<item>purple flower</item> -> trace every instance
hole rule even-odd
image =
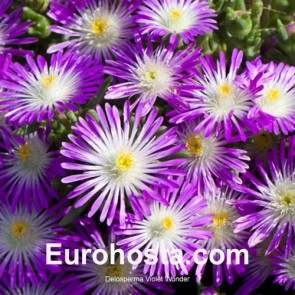
[[[113,228],[110,228],[108,236],[108,244],[105,244],[95,222],[91,219],[85,218],[75,224],[75,230],[78,236],[81,237],[81,243],[82,247],[94,251],[98,249],[104,249],[108,255],[108,259],[104,264],[100,265],[95,264],[92,258],[88,255],[86,260],[86,264],[79,265],[75,274],[75,278],[83,280],[82,284],[83,288],[91,294],[108,295],[127,295],[131,294],[140,295],[154,295],[158,294],[157,291],[163,291],[172,294],[174,293],[172,288],[164,284],[147,281],[143,273],[143,266],[141,263],[135,270],[125,257],[123,253],[116,257],[114,261],[111,261],[110,247],[110,242],[115,245],[116,239],[113,233]],[[100,253],[102,255],[97,255],[97,260],[102,261],[104,256]],[[119,279],[129,278],[129,282],[125,283]],[[108,280],[110,277],[118,282]],[[114,247],[115,251],[121,249]]]
[[[6,269],[9,273],[10,279],[10,286],[13,288],[17,286],[21,288],[25,286],[26,282],[31,282],[36,288],[40,281],[48,281],[48,271],[56,273],[60,271],[59,265],[46,265],[46,243],[61,243],[69,248],[71,243],[67,241],[63,233],[67,230],[58,227],[57,223],[64,214],[63,210],[61,210],[62,201],[58,204],[45,211],[30,210],[25,206],[19,203],[13,214],[11,211],[11,207],[8,203],[0,205],[0,256],[4,258],[0,261],[0,279],[4,273]]]
[[[137,14],[137,21],[140,25],[139,30],[142,34],[148,34],[150,38],[161,37],[168,34],[171,34],[170,41],[173,42],[178,34],[185,44],[194,41],[195,37],[203,34],[212,32],[212,30],[217,29],[215,20],[213,19],[216,15],[214,10],[208,7],[208,1],[190,0],[144,0],[142,5],[141,5]]]
[[[61,158],[57,151],[49,151],[49,144],[47,140],[48,132],[45,132],[40,129],[38,132],[32,133],[22,138],[13,138],[4,144],[3,151],[0,152],[0,156],[2,160],[2,166],[0,172],[0,192],[2,200],[10,200],[13,211],[19,202],[24,203],[30,208],[33,206],[37,209],[44,208],[48,208],[49,202],[53,198],[57,198],[57,192],[51,186],[50,182],[55,178],[64,174],[60,166]]]
[[[200,213],[201,217],[204,213],[206,217],[209,213],[212,217],[213,223],[203,229],[212,231],[213,235],[209,240],[201,241],[197,243],[209,253],[213,250],[218,249],[224,253],[225,259],[222,264],[213,264],[213,283],[215,287],[219,287],[223,281],[223,276],[227,278],[228,283],[233,284],[235,275],[245,271],[244,259],[246,254],[242,252],[240,257],[238,258],[233,255],[229,256],[227,251],[233,249],[247,249],[247,239],[249,235],[246,231],[241,232],[238,234],[234,232],[234,222],[240,215],[235,206],[228,203],[228,200],[237,198],[239,193],[224,184],[219,187],[213,186],[211,192],[207,192],[203,195],[208,205]],[[200,283],[204,273],[208,260],[206,264],[198,264],[195,271],[197,283]],[[215,259],[218,260],[218,254],[216,254]],[[231,259],[231,264],[226,262]]]
[[[67,109],[74,111],[78,110],[76,104],[84,104],[89,98],[95,94],[102,79],[100,68],[90,57],[84,57],[71,53],[64,53],[60,52],[51,56],[51,61],[49,66],[44,57],[38,55],[37,64],[31,56],[26,56],[28,67],[25,67],[17,63],[12,64],[9,70],[5,71],[6,79],[0,81],[0,85],[7,90],[0,93],[4,98],[0,103],[0,111],[6,112],[5,116],[12,122],[17,122],[20,124],[31,123],[36,120],[39,122],[43,120],[54,118],[54,111],[62,113]]]
[[[275,276],[274,282],[275,282],[285,287],[285,291],[287,291],[291,288],[293,290],[295,290],[295,252],[294,245],[293,245],[290,257],[288,258],[284,257],[284,249],[281,248],[277,250],[276,254],[271,256],[271,261],[272,269],[271,274]]]
[[[0,54],[5,53],[11,53],[17,55],[32,54],[32,51],[11,48],[11,46],[31,43],[37,41],[37,39],[30,37],[23,38],[19,38],[20,36],[25,34],[32,23],[30,22],[21,23],[22,7],[16,9],[8,14],[5,13],[11,4],[13,0],[2,0],[0,10]]]
[[[240,67],[242,61],[243,53],[235,49],[232,54],[230,67],[228,74],[226,71],[226,62],[224,53],[220,52],[220,58],[216,66],[210,56],[205,57],[201,57],[201,63],[203,71],[203,76],[196,77],[203,89],[196,91],[196,97],[187,100],[188,106],[188,110],[183,110],[171,119],[171,122],[180,123],[184,121],[190,121],[200,117],[201,119],[194,131],[199,133],[202,129],[206,138],[214,133],[219,136],[223,131],[226,139],[230,139],[233,133],[238,133],[241,140],[245,141],[246,139],[244,128],[251,124],[247,118],[249,111],[254,105],[254,98],[257,91],[256,86],[256,79],[253,80],[248,87],[244,85],[246,82],[242,75],[239,77],[237,73]]]
[[[229,142],[224,139],[224,135],[222,134],[218,137],[211,135],[205,138],[203,131],[196,133],[194,131],[196,125],[198,125],[198,121],[187,124],[181,124],[178,131],[179,139],[181,143],[185,144],[187,156],[187,161],[179,167],[187,171],[187,176],[189,181],[197,184],[198,190],[200,193],[204,190],[209,190],[215,186],[215,177],[219,178],[229,183],[240,183],[242,182],[236,172],[243,173],[248,169],[248,165],[244,162],[251,159],[246,155],[246,151],[240,149],[229,147]]]
[[[259,72],[262,76],[259,82],[264,88],[258,93],[258,97],[255,100],[255,107],[249,112],[249,118],[256,120],[264,131],[273,132],[277,135],[281,132],[287,135],[295,130],[295,104],[294,100],[295,92],[295,67],[286,65],[282,63],[277,65],[272,62],[265,65],[258,58],[252,62],[248,62],[247,65],[248,75],[252,76]]]
[[[126,219],[126,227],[119,227],[115,231],[116,235],[127,236],[116,243],[126,251],[133,249],[138,249],[144,252],[150,249],[158,259],[157,264],[145,264],[144,269],[144,273],[148,273],[152,276],[155,274],[160,277],[163,273],[167,276],[176,276],[176,271],[188,274],[186,263],[187,259],[180,259],[185,255],[191,257],[196,249],[200,248],[195,241],[209,239],[212,235],[212,233],[202,228],[212,223],[212,215],[197,216],[206,206],[206,202],[201,197],[197,196],[196,187],[193,185],[183,181],[183,178],[179,178],[178,181],[180,188],[167,190],[154,188],[155,194],[161,194],[170,204],[166,205],[153,201],[144,213],[143,220],[139,215],[127,214]],[[175,255],[175,248],[185,252],[178,255],[179,259],[172,264],[171,261]]]
[[[245,206],[252,206],[252,212],[242,217],[238,218],[235,223],[236,233],[247,229],[251,229],[252,233],[248,241],[249,247],[254,247],[267,239],[268,247],[266,251],[266,256],[276,250],[282,241],[286,241],[285,256],[289,257],[295,230],[295,217],[294,213],[295,207],[295,184],[294,161],[295,137],[291,137],[287,140],[283,139],[280,146],[279,155],[274,148],[268,154],[268,169],[264,167],[261,161],[257,158],[256,165],[258,172],[257,177],[249,172],[244,173],[245,178],[250,182],[251,186],[247,186],[245,182],[243,186],[235,187],[239,190],[244,193],[239,200],[232,202],[238,205]],[[288,152],[285,151],[285,145],[288,145]]]
[[[197,90],[198,86],[191,79],[193,75],[197,73],[197,67],[199,63],[200,52],[200,48],[194,49],[192,44],[184,50],[175,52],[177,44],[177,42],[168,46],[161,45],[154,50],[150,41],[145,49],[139,36],[135,36],[136,45],[130,45],[123,50],[114,50],[116,57],[116,61],[109,60],[104,70],[108,74],[118,77],[125,81],[109,87],[105,97],[107,99],[120,99],[126,97],[132,97],[138,94],[138,98],[135,101],[134,105],[138,103],[144,106],[143,115],[150,111],[158,96],[173,105],[179,100],[179,96],[193,96],[193,90]]]
[[[118,1],[98,0],[67,1],[63,0],[50,1],[50,10],[48,15],[63,26],[58,26],[54,25],[50,27],[52,31],[70,37],[68,41],[52,46],[48,50],[49,53],[68,47],[72,50],[80,52],[86,55],[93,56],[98,59],[111,58],[112,54],[113,48],[117,48],[133,37],[135,23],[132,14],[139,4],[139,0],[122,0]]]
[[[180,150],[181,146],[175,145],[177,138],[175,128],[169,129],[161,134],[159,129],[163,121],[162,117],[156,118],[157,112],[154,108],[146,118],[145,122],[141,126],[142,107],[137,108],[133,118],[130,113],[129,104],[127,101],[124,106],[123,114],[121,118],[117,108],[106,104],[105,113],[99,105],[96,109],[97,115],[97,121],[88,114],[85,119],[79,117],[79,121],[73,128],[75,135],[69,135],[70,143],[64,142],[61,153],[73,161],[62,164],[62,168],[72,171],[79,171],[78,175],[74,174],[63,179],[63,183],[80,183],[69,195],[70,198],[80,197],[74,207],[80,207],[91,199],[94,201],[88,215],[90,217],[94,215],[101,206],[100,221],[102,222],[107,218],[108,226],[112,223],[117,207],[120,206],[121,222],[124,222],[126,197],[134,209],[139,207],[144,200],[150,196],[159,201],[167,203],[165,199],[151,189],[149,185],[157,185],[163,187],[177,187],[176,183],[166,176],[183,174],[184,172],[175,168],[185,160],[183,159],[164,159]],[[143,198],[139,196],[142,192]]]

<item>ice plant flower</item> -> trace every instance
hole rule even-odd
[[[151,250],[158,259],[157,264],[145,264],[144,269],[144,273],[149,273],[149,275],[166,276],[176,276],[177,271],[187,274],[187,267],[183,256],[186,255],[192,256],[195,250],[199,248],[196,244],[196,240],[204,240],[209,239],[213,234],[209,231],[200,228],[212,223],[212,215],[197,216],[206,206],[206,201],[197,195],[195,186],[183,181],[183,177],[178,179],[180,189],[160,190],[160,193],[155,187],[155,193],[159,193],[167,199],[169,206],[154,201],[150,205],[150,214],[145,214],[143,219],[136,215],[131,214],[127,214],[126,219],[126,227],[119,227],[115,230],[115,234],[122,236],[122,239],[116,244],[126,251],[133,249],[138,249],[143,252]],[[175,249],[179,249],[185,253],[179,254],[174,253]],[[172,259],[176,260],[171,264]],[[180,259],[175,259],[176,255]]]
[[[161,37],[168,34],[172,34],[169,40],[173,42],[176,36],[180,36],[184,43],[188,43],[193,40],[197,36],[212,32],[216,27],[214,18],[216,15],[214,10],[208,7],[208,1],[190,0],[144,0],[137,13],[137,22],[141,25],[138,30],[143,34],[148,34],[150,38]]]
[[[248,241],[249,247],[254,247],[270,237],[266,254],[267,255],[276,250],[283,241],[286,243],[285,250],[285,257],[289,257],[294,237],[295,225],[294,215],[295,207],[295,184],[294,161],[295,137],[290,137],[288,140],[282,139],[279,150],[279,154],[274,148],[268,153],[268,169],[264,168],[262,163],[258,158],[256,162],[256,166],[259,173],[256,177],[251,172],[247,172],[243,175],[253,185],[249,187],[245,185],[235,188],[243,192],[240,199],[234,201],[235,204],[243,206],[252,206],[253,212],[239,218],[235,222],[235,231],[240,232],[246,229],[251,229],[252,233]],[[285,145],[288,145],[288,152],[285,151]]]
[[[53,272],[60,272],[60,266],[56,265],[48,265],[45,263],[46,251],[46,243],[60,243],[68,248],[70,247],[70,242],[65,241],[64,233],[66,229],[60,228],[57,224],[64,213],[61,209],[61,203],[58,204],[45,211],[43,210],[39,211],[33,210],[29,211],[28,207],[19,203],[15,211],[12,214],[10,205],[6,203],[1,203],[0,210],[0,254],[3,258],[0,263],[0,279],[5,271],[9,271],[10,281],[10,286],[14,289],[17,285],[21,288],[25,286],[26,282],[30,282],[36,287],[40,281],[48,281],[48,271]]]
[[[257,91],[256,86],[257,80],[253,79],[248,87],[245,87],[243,77],[237,75],[243,58],[243,52],[234,49],[232,54],[230,67],[228,74],[226,71],[226,62],[224,53],[220,52],[220,58],[216,66],[210,56],[201,57],[201,64],[203,71],[203,76],[198,77],[198,81],[204,89],[196,91],[196,97],[187,100],[188,104],[188,109],[182,111],[171,119],[171,122],[179,123],[192,120],[198,118],[202,119],[193,131],[198,132],[203,130],[206,137],[214,133],[217,137],[223,131],[226,139],[230,139],[234,133],[234,135],[238,134],[241,140],[246,141],[245,131],[242,129],[250,124],[247,118],[249,111],[254,105],[254,98]]]
[[[111,224],[118,206],[120,206],[120,219],[123,224],[125,220],[125,198],[129,200],[133,208],[140,206],[141,201],[145,201],[140,197],[135,197],[142,193],[147,198],[151,196],[159,201],[168,203],[161,195],[154,193],[150,186],[155,184],[166,187],[177,186],[173,180],[166,177],[185,173],[177,168],[185,159],[163,159],[175,153],[181,149],[181,145],[175,145],[177,137],[175,128],[169,129],[160,135],[156,135],[163,121],[162,117],[156,118],[158,110],[152,109],[141,127],[140,122],[142,115],[142,107],[137,108],[133,118],[131,118],[129,102],[125,102],[122,118],[117,108],[106,104],[105,111],[98,105],[96,110],[99,123],[91,115],[86,115],[86,119],[81,118],[72,129],[76,135],[69,135],[70,143],[64,141],[61,153],[72,161],[62,164],[63,169],[79,172],[62,179],[63,183],[79,183],[67,197],[72,198],[80,197],[74,206],[79,207],[91,199],[94,200],[88,215],[92,216],[102,207],[100,218],[102,222],[107,218],[107,225]]]
[[[234,281],[234,277],[236,273],[242,273],[245,269],[243,262],[245,256],[241,255],[239,263],[233,259],[233,254],[230,259],[232,260],[230,264],[227,263],[228,259],[227,254],[227,249],[246,249],[248,234],[244,231],[238,234],[234,232],[234,222],[240,215],[235,206],[227,203],[228,200],[238,198],[236,197],[240,194],[222,183],[221,187],[213,187],[211,192],[207,192],[203,195],[207,203],[207,207],[199,214],[209,214],[213,215],[212,219],[213,223],[205,227],[204,229],[212,231],[213,235],[208,241],[199,241],[199,243],[209,254],[212,250],[217,249],[222,250],[225,256],[225,261],[221,264],[213,264],[213,282],[215,287],[219,287],[223,281],[223,275],[227,280],[231,285]],[[206,264],[199,264],[196,268],[196,279],[199,284],[205,271]]]
[[[0,93],[4,98],[0,103],[0,111],[6,111],[5,115],[9,120],[20,124],[31,123],[35,120],[39,122],[43,120],[53,119],[55,110],[61,114],[67,109],[74,111],[78,110],[76,104],[84,104],[89,98],[95,94],[102,79],[99,66],[89,57],[85,57],[79,56],[73,53],[65,53],[59,52],[52,56],[49,66],[44,57],[38,55],[37,64],[31,56],[26,56],[28,67],[25,67],[17,63],[13,63],[8,71],[5,72],[7,78],[0,81],[0,86],[4,87],[4,91]]]
[[[1,0],[0,15],[0,54],[7,53],[11,53],[17,55],[32,54],[32,51],[24,50],[11,47],[11,46],[31,43],[37,41],[37,39],[32,37],[20,37],[25,34],[32,22],[21,23],[22,7],[16,9],[8,14],[6,14],[6,10],[8,9],[12,2],[12,0]]]
[[[286,65],[284,63],[276,64],[272,62],[268,64],[264,65],[260,62],[256,61],[255,63],[248,63],[248,70],[250,75],[254,72],[260,72],[263,74],[259,82],[263,85],[263,89],[258,93],[258,97],[255,101],[256,106],[249,112],[249,117],[257,120],[265,131],[274,132],[277,136],[280,131],[286,135],[294,131],[295,129],[295,104],[294,100],[295,92],[295,67]]]
[[[99,0],[66,1],[51,1],[48,15],[63,26],[53,25],[50,28],[53,32],[65,35],[71,38],[68,41],[55,45],[49,48],[48,52],[51,53],[66,47],[71,48],[71,50],[78,51],[86,55],[93,56],[100,60],[111,57],[113,48],[117,48],[133,37],[135,22],[132,14],[139,4],[138,0],[133,1],[125,0],[115,1]]]
[[[143,265],[141,264],[135,270],[125,257],[123,253],[112,262],[110,253],[111,243],[115,246],[116,239],[111,228],[108,234],[108,243],[104,242],[97,226],[93,219],[84,218],[75,223],[75,232],[81,239],[82,248],[90,249],[93,251],[100,249],[105,250],[108,255],[108,259],[105,264],[99,265],[95,264],[93,260],[88,256],[85,264],[80,265],[77,269],[74,274],[75,279],[81,279],[83,289],[91,294],[108,295],[127,295],[131,294],[144,295],[156,295],[160,291],[166,292],[169,294],[173,294],[173,289],[170,287],[162,283],[152,282],[147,281],[143,273]],[[101,261],[103,258],[101,253],[96,258]],[[129,279],[129,281],[124,283],[122,279]],[[113,251],[120,250],[119,248],[114,247]],[[111,278],[116,281],[109,280]]]
[[[28,281],[27,280],[23,287],[18,287],[11,289],[9,282],[9,274],[4,274],[1,279],[0,284],[0,290],[1,294],[10,295],[54,295],[63,295],[67,294],[78,295],[83,295],[85,291],[78,282],[73,275],[69,275],[65,277],[64,274],[60,274],[54,275],[50,273],[48,275],[48,281],[44,282],[45,281],[38,282],[37,286]]]
[[[275,282],[285,287],[285,291],[287,291],[291,288],[293,290],[295,290],[295,255],[294,244],[291,251],[291,254],[289,258],[284,257],[284,250],[280,248],[275,254],[271,256],[271,260],[272,270],[271,274],[275,276],[274,282]]]
[[[64,174],[60,166],[61,157],[57,151],[50,151],[50,147],[47,139],[48,133],[40,129],[36,132],[28,135],[23,138],[16,138],[11,136],[11,140],[3,144],[3,150],[0,151],[0,156],[2,160],[2,166],[0,170],[0,189],[1,199],[6,201],[10,200],[13,211],[19,202],[27,204],[29,209],[32,205],[37,209],[41,208],[48,208],[49,202],[53,198],[57,198],[57,192],[51,186],[51,181],[55,178]]]
[[[196,184],[199,192],[206,190],[210,190],[215,184],[215,179],[219,178],[229,183],[242,183],[241,179],[239,178],[238,173],[244,173],[249,167],[244,161],[251,160],[247,155],[246,151],[239,149],[230,147],[228,142],[227,142],[222,134],[218,137],[211,135],[205,138],[203,131],[196,133],[194,132],[195,126],[199,123],[195,121],[187,124],[180,124],[178,131],[179,139],[181,143],[185,144],[185,151],[187,154],[187,161],[183,164],[180,167],[187,171],[187,176],[188,180]]]
[[[197,73],[197,67],[199,63],[200,52],[200,48],[193,48],[193,44],[185,49],[176,52],[177,42],[168,46],[160,45],[154,51],[149,41],[147,48],[143,46],[142,41],[138,35],[135,39],[136,45],[130,45],[123,50],[114,50],[117,61],[109,60],[104,70],[105,73],[119,78],[123,81],[109,87],[105,97],[107,99],[120,99],[126,97],[138,96],[135,101],[134,105],[138,103],[144,105],[143,116],[150,110],[158,97],[173,105],[177,103],[179,95],[184,96],[188,95],[193,97],[193,90],[197,90],[198,86],[191,79],[193,75]]]

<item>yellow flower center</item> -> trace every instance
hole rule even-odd
[[[282,201],[283,205],[287,206],[287,207],[291,206],[294,199],[294,196],[290,193],[285,193],[282,198]]]
[[[186,143],[186,147],[189,152],[196,156],[200,156],[201,155],[203,151],[203,147],[202,142],[199,135],[193,135],[188,138]]]
[[[219,86],[219,90],[222,95],[226,95],[226,96],[231,94],[231,89],[229,85],[227,84],[222,84]]]
[[[23,221],[17,221],[13,223],[11,227],[11,231],[12,235],[16,238],[22,237],[27,231],[28,228],[26,223]]]
[[[54,74],[51,74],[48,76],[41,77],[43,78],[41,80],[44,87],[49,87],[54,81],[56,77]]]
[[[131,154],[123,153],[121,153],[118,157],[116,162],[117,168],[118,170],[125,171],[129,169],[133,166],[133,159]]]
[[[214,227],[219,227],[223,225],[224,225],[224,224],[226,221],[228,217],[227,214],[223,213],[219,213],[221,214],[215,214],[213,218],[212,219],[214,223],[213,224]]]
[[[117,277],[123,276],[122,275],[122,268],[120,264],[118,263],[116,263],[112,265],[108,265],[107,268],[106,272],[106,276]]]
[[[173,220],[169,217],[165,217],[162,221],[162,228],[165,228],[163,229],[168,230],[172,228],[173,224]]]
[[[96,19],[92,24],[92,29],[93,33],[94,33],[98,36],[99,36],[103,35],[107,27],[107,21],[105,20]]]
[[[272,138],[270,134],[266,132],[261,132],[260,134],[256,134],[252,136],[254,147],[256,151],[265,151],[269,149],[271,147],[272,143]]]
[[[156,75],[155,72],[151,71],[147,71],[145,74],[145,78],[147,81],[151,81],[156,79]]]
[[[173,19],[179,18],[181,15],[180,11],[177,9],[175,9],[170,12],[170,17]]]
[[[25,143],[25,144],[19,147],[18,153],[19,157],[22,161],[26,161],[29,157],[30,153],[30,147],[28,143]]]
[[[267,94],[267,98],[271,101],[274,101],[279,99],[280,95],[279,90],[277,89],[273,89],[269,90]]]

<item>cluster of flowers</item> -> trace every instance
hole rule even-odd
[[[7,294],[141,294],[155,294],[157,289],[172,293],[170,285],[148,282],[140,284],[105,283],[105,275],[142,277],[146,274],[171,276],[186,274],[194,267],[196,282],[202,281],[206,265],[162,264],[166,250],[181,249],[187,259],[191,259],[195,249],[250,249],[250,265],[225,264],[214,265],[212,272],[214,287],[219,287],[225,279],[231,284],[237,278],[245,277],[243,285],[236,294],[249,294],[258,287],[272,274],[275,281],[288,289],[295,286],[295,169],[294,165],[295,139],[295,68],[284,64],[263,63],[260,58],[243,63],[243,51],[233,50],[229,68],[222,52],[216,62],[209,56],[204,56],[194,42],[199,36],[217,29],[215,14],[206,1],[192,0],[122,0],[118,1],[96,0],[51,0],[48,16],[56,23],[49,28],[55,33],[64,35],[66,41],[49,47],[48,52],[52,56],[34,56],[33,52],[21,49],[19,45],[36,41],[22,36],[32,23],[20,21],[22,7],[10,12],[11,0],[3,0],[0,5],[0,170],[0,294]],[[59,242],[66,248],[108,248],[101,235],[105,222],[108,227],[108,243],[113,242],[123,249],[155,250],[160,260],[154,265],[142,264],[135,268],[126,262],[99,266],[90,261],[87,265],[76,267],[45,265],[46,243]],[[66,228],[60,225],[61,219],[76,207],[88,215],[81,216]],[[106,91],[103,101],[89,108],[95,96],[103,91],[104,78],[111,76],[113,81]],[[59,146],[57,140],[51,140],[57,125],[66,129],[68,136]],[[74,125],[69,118],[69,113],[78,116]],[[56,180],[61,179],[62,184],[55,188]],[[105,101],[120,100],[111,105]]]

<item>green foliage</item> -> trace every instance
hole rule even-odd
[[[216,54],[221,50],[225,51],[229,57],[234,47],[243,50],[247,59],[253,59],[260,54],[266,62],[271,60],[278,61],[283,61],[289,64],[295,65],[295,33],[295,24],[293,20],[295,9],[295,1],[291,0],[210,0],[210,6],[214,8],[218,14],[217,19],[219,29],[211,34],[204,36],[198,40],[198,45],[203,45],[203,54]]]
[[[30,21],[34,22],[33,23],[28,30],[28,33],[35,36],[40,38],[44,38],[48,37],[51,33],[49,29],[50,22],[49,21],[44,15],[38,13],[29,7],[24,7],[23,10],[23,19]]]

